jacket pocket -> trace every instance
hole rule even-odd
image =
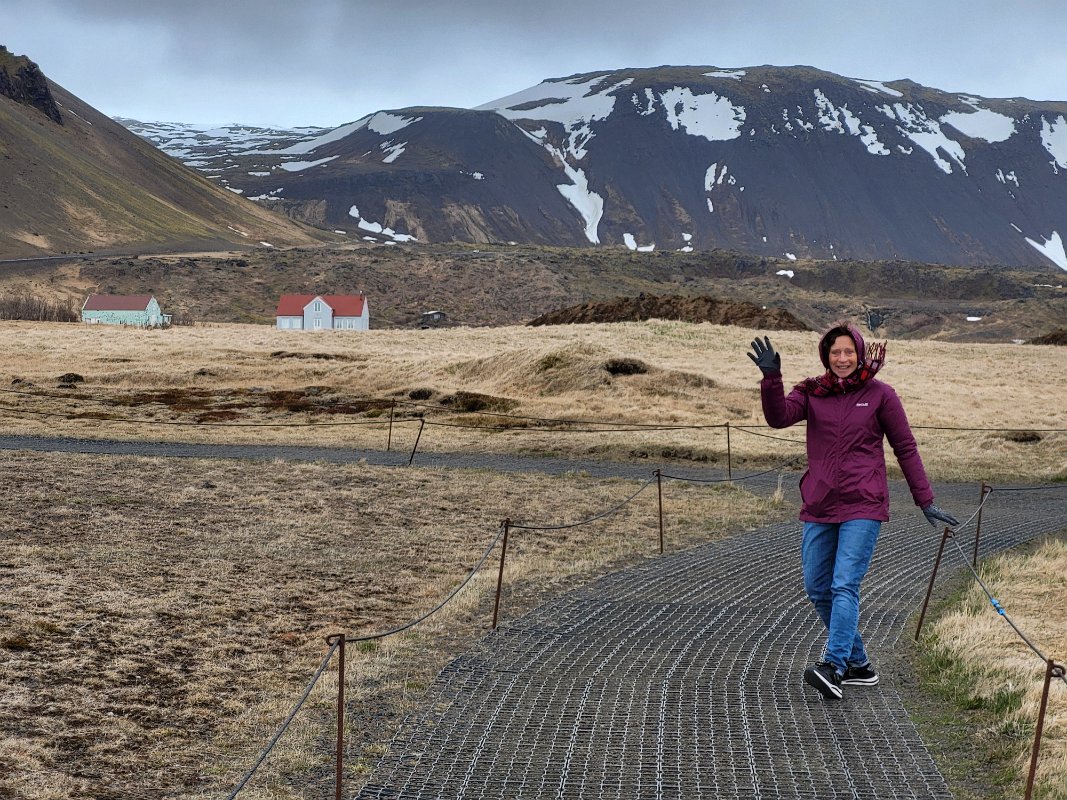
[[[828,498],[834,488],[824,480],[811,477],[810,472],[806,472],[802,478],[799,486],[804,509],[808,514],[819,515],[825,512]]]
[[[887,500],[887,487],[882,473],[877,469],[864,469],[850,474],[842,483],[840,490],[840,500],[843,506],[851,508],[885,504]]]

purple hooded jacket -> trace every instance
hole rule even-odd
[[[810,522],[835,523],[858,519],[888,520],[889,495],[882,436],[889,441],[917,505],[923,507],[933,503],[934,497],[902,405],[894,389],[873,377],[854,391],[839,395],[819,396],[809,393],[802,383],[785,396],[781,372],[763,378],[760,384],[763,411],[768,424],[775,428],[784,428],[803,420],[807,421],[806,439],[808,467],[800,482],[802,501],[800,520]],[[848,325],[861,364],[865,350],[864,339],[857,329]],[[820,341],[820,355],[827,369],[829,364]]]

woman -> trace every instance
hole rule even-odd
[[[806,419],[807,470],[801,480],[803,534],[802,557],[805,591],[829,632],[823,660],[805,670],[804,680],[828,699],[842,698],[842,685],[870,686],[879,683],[858,631],[860,585],[868,569],[882,522],[888,521],[888,487],[882,437],[888,439],[910,489],[913,498],[931,524],[959,525],[957,520],[934,504],[934,497],[902,405],[892,387],[874,378],[884,362],[885,344],[866,346],[858,329],[847,323],[836,324],[821,338],[818,349],[825,373],[799,383],[786,397],[783,387],[780,358],[767,337],[752,342],[753,352],[748,354],[764,374],[760,384],[763,412],[770,427],[783,428]]]

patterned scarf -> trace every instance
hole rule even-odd
[[[812,395],[820,397],[850,393],[864,386],[883,366],[885,359],[886,342],[869,344],[866,349],[865,356],[855,371],[844,378],[839,378],[829,369],[822,375],[806,379],[794,388],[805,390]]]

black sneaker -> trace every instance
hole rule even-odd
[[[826,662],[820,662],[806,669],[804,673],[804,681],[819,691],[825,699],[841,699],[843,695],[841,687],[841,678],[833,664]]]
[[[870,663],[859,667],[849,665],[841,681],[841,685],[873,686],[879,683],[879,676],[872,667]]]

